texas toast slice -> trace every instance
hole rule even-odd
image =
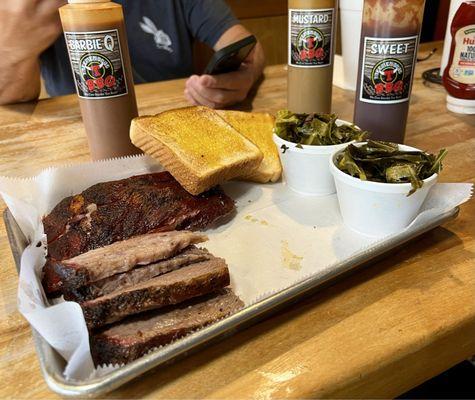
[[[258,168],[264,156],[259,148],[219,116],[216,111],[206,107],[198,106],[165,111],[154,116],[147,116],[135,118],[132,122],[130,130],[131,141],[145,152],[159,161],[189,193],[197,195],[216,185],[237,177],[251,174]]]

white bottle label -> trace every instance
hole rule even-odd
[[[334,17],[335,13],[333,8],[327,9],[315,9],[311,10],[295,9],[289,9],[289,55],[288,62],[291,66],[307,68],[329,66],[332,62],[333,43],[335,19]]]
[[[65,38],[77,91],[79,97],[89,99],[96,99],[116,97],[126,95],[128,92],[126,78],[124,70],[118,29],[94,32],[64,32]]]
[[[371,103],[386,104],[402,103],[408,101],[410,94],[415,65],[418,36],[400,38],[385,38],[365,37],[363,45],[363,54],[360,91],[360,101]]]

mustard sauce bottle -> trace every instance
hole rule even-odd
[[[288,109],[297,113],[331,113],[331,105],[333,70],[338,3],[334,0],[289,0],[288,5],[289,30],[288,51]]]

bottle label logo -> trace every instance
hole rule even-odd
[[[65,32],[65,38],[77,91],[79,98],[95,99],[116,97],[126,95],[128,92],[126,79],[124,73],[123,60],[120,45],[119,34],[117,30],[107,30],[109,31],[91,32]]]
[[[475,25],[470,25],[458,30],[455,35],[455,45],[453,61],[449,69],[449,74],[451,78],[463,84],[475,84]]]
[[[411,88],[414,68],[416,59],[417,35],[412,37],[386,39],[365,37],[364,42],[360,94],[360,101],[371,103],[389,104],[400,103],[408,101]]]
[[[334,8],[326,9],[311,10],[289,9],[289,65],[299,67],[322,67],[331,65],[332,59],[332,55],[334,20]]]

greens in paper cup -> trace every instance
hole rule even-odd
[[[350,123],[339,119],[335,114],[296,114],[286,110],[280,110],[277,115],[273,138],[274,142],[278,148],[286,182],[289,188],[300,194],[321,196],[335,193],[335,185],[328,167],[328,160],[333,153],[344,148],[350,143],[366,139],[367,133]]]
[[[340,209],[345,225],[360,233],[371,236],[384,236],[396,233],[404,229],[415,219],[431,188],[436,184],[441,167],[441,162],[446,153],[443,149],[438,156],[426,153],[412,147],[383,142],[370,142],[351,145],[344,150],[336,151],[332,156],[329,164],[330,170],[334,178]]]

